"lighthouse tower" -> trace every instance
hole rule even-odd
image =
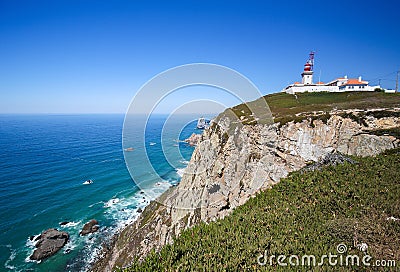
[[[308,85],[312,84],[313,74],[314,56],[315,52],[311,52],[309,58],[304,66],[304,70],[302,74],[302,84],[307,85]]]

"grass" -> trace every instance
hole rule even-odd
[[[302,113],[307,113],[320,112],[315,115],[323,117],[328,112],[335,109],[341,110],[350,109],[358,109],[387,108],[400,107],[400,93],[390,94],[379,92],[350,92],[336,93],[320,92],[318,93],[299,93],[295,95],[284,93],[280,93],[270,94],[252,102],[241,104],[236,106],[231,109],[242,123],[250,125],[259,123],[266,120],[265,116],[267,115],[268,109],[264,106],[266,101],[275,121],[283,124],[293,120],[300,121],[306,118],[298,115]],[[259,117],[259,120],[255,120],[254,116]]]
[[[400,267],[400,221],[386,220],[391,216],[400,219],[400,185],[398,168],[400,161],[400,149],[395,149],[375,157],[353,158],[360,163],[329,166],[320,171],[304,173],[295,172],[270,189],[260,193],[225,218],[208,224],[203,223],[184,231],[174,240],[174,244],[163,247],[160,252],[151,252],[142,263],[137,262],[125,271],[254,271],[262,270],[269,271],[286,271],[290,270],[303,271],[368,271],[362,267],[330,266],[326,265],[319,267],[281,267],[276,264],[263,266],[257,265],[257,257],[266,250],[269,255],[292,255],[315,254],[318,261],[322,254],[337,253],[336,246],[341,243],[346,243],[349,253],[364,256],[354,245],[355,242],[368,244],[368,254],[375,259],[397,260],[397,267]],[[393,267],[387,271],[395,271]]]

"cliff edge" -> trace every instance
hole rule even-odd
[[[136,259],[141,259],[152,250],[158,250],[164,245],[173,242],[173,238],[183,230],[201,221],[209,222],[227,215],[261,190],[269,188],[291,172],[301,169],[309,163],[320,161],[329,154],[337,152],[347,155],[368,156],[378,154],[386,150],[400,146],[399,134],[400,96],[395,96],[388,108],[378,108],[373,104],[359,108],[345,109],[339,106],[326,103],[322,106],[304,107],[308,111],[295,111],[293,107],[286,108],[291,115],[283,115],[284,110],[278,111],[274,104],[271,109],[278,123],[258,122],[244,111],[240,105],[219,115],[208,129],[204,133],[194,152],[180,183],[176,186],[171,188],[146,208],[136,222],[128,226],[117,235],[93,267],[93,271],[112,271],[115,267],[127,267]],[[316,112],[315,108],[323,108]]]

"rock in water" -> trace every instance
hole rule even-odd
[[[191,146],[196,146],[199,142],[201,139],[201,134],[197,134],[193,133],[190,137],[184,140],[187,143]]]
[[[39,261],[49,257],[55,254],[59,250],[68,242],[69,236],[68,232],[62,232],[55,229],[48,229],[42,233],[38,238],[38,242],[35,245],[36,249],[30,257],[31,260],[35,260]]]
[[[92,219],[84,225],[80,233],[80,235],[86,235],[90,233],[96,232],[99,228],[98,221],[94,219]]]

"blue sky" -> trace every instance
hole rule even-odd
[[[124,113],[136,91],[147,81],[160,72],[178,65],[198,62],[215,63],[235,69],[253,81],[263,94],[279,91],[289,83],[300,80],[300,73],[311,49],[316,51],[315,75],[325,81],[344,75],[355,77],[361,75],[375,85],[380,78],[383,87],[394,88],[395,72],[400,69],[400,33],[398,15],[400,4],[396,1],[270,1],[148,1],[88,1],[82,0],[32,1],[0,0],[0,113]],[[227,106],[238,101],[220,96]],[[160,105],[159,112],[168,111],[169,107]]]

